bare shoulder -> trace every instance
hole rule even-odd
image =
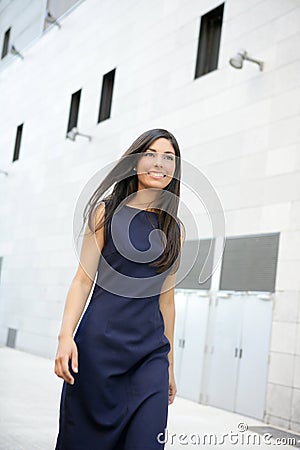
[[[93,231],[97,228],[97,226],[105,220],[105,203],[102,201],[94,210],[92,215],[92,219]],[[90,229],[89,226],[88,228]]]

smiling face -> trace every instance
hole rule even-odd
[[[138,190],[150,188],[156,188],[163,189],[171,182],[176,168],[175,151],[170,141],[164,138],[158,138],[141,154],[137,166],[138,186]]]

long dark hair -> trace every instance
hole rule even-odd
[[[177,217],[180,193],[181,165],[181,156],[179,146],[176,139],[169,131],[162,129],[152,129],[143,133],[135,140],[94,192],[86,206],[83,213],[83,226],[88,218],[88,225],[93,234],[104,225],[104,242],[106,241],[107,229],[107,225],[112,217],[116,209],[121,202],[129,196],[138,190],[138,175],[133,169],[136,165],[140,156],[139,154],[145,152],[150,145],[156,140],[160,138],[168,139],[174,148],[176,164],[173,177],[169,184],[164,189],[168,195],[160,195],[158,204],[159,208],[157,215],[158,219],[158,227],[162,230],[165,235],[165,248],[161,258],[151,263],[151,265],[156,267],[158,273],[164,272],[174,263],[173,272],[177,270],[180,262],[180,219]],[[104,201],[106,204],[104,221],[99,221],[95,226],[95,215],[99,204]],[[112,193],[102,198],[103,194],[115,183]],[[128,155],[136,155],[136,159],[132,156],[127,159]]]

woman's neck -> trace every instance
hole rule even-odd
[[[146,189],[143,189],[136,191],[135,195],[131,197],[129,203],[132,205],[139,207],[146,207],[151,205],[152,203],[154,207],[157,197],[157,192]]]

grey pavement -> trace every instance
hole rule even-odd
[[[0,450],[54,450],[58,426],[58,419],[60,395],[63,381],[54,374],[54,361],[49,359],[6,347],[0,347]],[[169,416],[167,430],[165,434],[166,450],[195,449],[195,448],[208,449],[215,447],[222,449],[269,449],[277,443],[273,440],[264,443],[262,436],[248,431],[238,431],[238,424],[242,423],[250,426],[266,424],[251,418],[208,406],[199,404],[176,396],[173,404],[169,406]],[[212,434],[211,442],[207,437],[204,442],[204,434]],[[288,445],[279,445],[287,449],[296,448]],[[230,439],[231,433],[237,436]]]

